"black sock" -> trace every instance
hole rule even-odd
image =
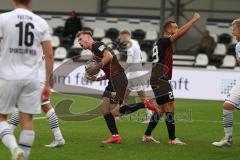
[[[108,113],[104,115],[104,118],[110,131],[112,135],[117,135],[118,133],[118,129],[117,129],[114,116],[110,113]]]
[[[121,107],[120,107],[119,111],[121,115],[126,115],[130,113],[132,113],[140,109],[145,108],[145,104],[143,103],[136,103],[134,104],[125,105]]]
[[[168,130],[169,138],[169,139],[174,140],[176,138],[175,135],[175,127],[174,116],[174,112],[166,112],[166,116],[165,119],[166,117],[165,122]]]
[[[158,115],[155,113],[154,113],[151,118],[147,128],[145,132],[146,137],[147,136],[151,136],[152,132],[155,128],[157,126],[158,122],[160,119],[162,115],[163,114]]]

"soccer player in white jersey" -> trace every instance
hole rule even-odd
[[[52,131],[55,138],[49,145],[45,145],[46,147],[53,148],[63,146],[65,143],[65,141],[63,137],[60,129],[59,126],[58,118],[53,107],[52,106],[50,102],[50,99],[42,99],[41,105],[42,109],[46,114],[47,119],[50,127]],[[40,78],[41,88],[45,87],[44,86],[45,80],[45,56],[43,56],[41,61],[40,64],[39,76]],[[14,132],[14,129],[18,126],[19,122],[19,112],[18,110],[13,114],[12,115],[11,119],[9,122],[12,129]]]
[[[233,129],[233,111],[236,107],[236,109],[240,109],[240,84],[236,84],[231,90],[224,103],[223,108],[223,121],[224,131],[225,135],[224,138],[217,142],[213,142],[212,145],[219,147],[226,146],[231,146],[233,143],[232,135]],[[232,28],[233,34],[236,38],[238,42],[236,45],[235,49],[237,61],[240,65],[240,19],[237,19],[232,22]]]
[[[0,137],[4,145],[10,150],[13,160],[28,160],[29,154],[34,141],[35,135],[33,128],[32,115],[41,113],[41,97],[44,99],[49,99],[51,94],[51,86],[50,81],[53,68],[53,58],[51,40],[48,25],[42,18],[32,13],[29,9],[32,0],[13,0],[16,7],[14,10],[0,15],[0,31],[1,47],[0,70]],[[21,130],[19,138],[19,146],[7,120],[7,115],[13,113],[16,109],[16,104],[18,104]],[[46,65],[46,79],[44,88],[41,90],[39,79],[38,77],[39,63],[42,57],[42,50],[45,55]]]
[[[122,30],[119,35],[119,39],[122,47],[121,49],[127,54],[127,61],[126,59],[127,67],[124,69],[128,71],[127,75],[128,81],[128,85],[125,93],[124,100],[126,102],[127,102],[129,94],[132,92],[130,91],[135,91],[139,94],[138,95],[142,102],[143,101],[146,99],[145,88],[147,84],[147,80],[146,79],[144,80],[142,76],[141,78],[142,63],[141,50],[139,44],[136,40],[131,39],[131,33],[127,30]],[[153,114],[151,110],[147,109],[146,108],[147,119],[143,122],[148,124],[152,115]]]

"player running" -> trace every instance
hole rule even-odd
[[[146,99],[143,103],[139,103],[128,105],[124,105],[123,101],[126,89],[128,83],[127,78],[122,67],[121,66],[118,61],[115,54],[101,42],[95,41],[93,40],[92,33],[88,31],[81,31],[77,33],[78,40],[83,49],[87,49],[91,50],[93,54],[93,58],[99,63],[92,67],[86,70],[88,80],[97,81],[107,79],[109,80],[108,84],[103,94],[103,99],[102,112],[107,125],[112,135],[112,136],[101,142],[104,144],[109,143],[121,144],[121,137],[119,134],[115,121],[114,116],[119,116],[128,114],[136,111],[146,106],[147,108],[159,113],[159,109],[154,106],[151,99]],[[106,75],[98,78],[93,76],[99,69],[103,70]],[[111,111],[110,107],[114,103],[118,105]]]
[[[139,45],[138,42],[132,39],[131,38],[131,34],[128,30],[124,30],[120,32],[119,38],[121,46],[121,51],[126,52],[125,54],[127,55],[126,66],[125,71],[129,71],[127,72],[128,84],[127,89],[125,93],[124,100],[125,104],[127,102],[129,95],[131,92],[132,91],[136,91],[140,99],[144,102],[144,100],[146,99],[145,88],[146,84],[147,86],[147,80],[142,77],[141,75],[142,67],[142,63],[141,50]],[[142,123],[149,123],[152,115],[153,114],[151,110],[146,109],[146,111],[147,119]]]
[[[226,146],[232,146],[233,142],[232,134],[233,130],[233,111],[236,107],[236,109],[240,109],[240,84],[238,84],[233,87],[225,100],[224,104],[223,105],[223,123],[224,131],[225,135],[224,138],[217,142],[213,142],[212,145],[219,147]],[[236,57],[239,64],[240,64],[240,19],[237,19],[232,22],[232,28],[233,34],[236,38],[238,42],[235,47]]]
[[[41,110],[40,105],[40,98],[48,99],[50,97],[51,93],[50,89],[51,87],[49,79],[50,79],[53,69],[53,57],[51,41],[48,24],[40,17],[32,13],[29,9],[32,0],[13,0],[16,7],[14,10],[0,15],[0,31],[1,47],[0,70],[0,138],[5,146],[10,150],[13,160],[27,160],[30,154],[31,148],[33,144],[35,136],[33,129],[32,115],[36,114],[40,114]],[[19,146],[7,120],[7,115],[13,113],[16,109],[16,103],[18,103],[21,130],[19,138]],[[42,52],[39,51],[42,50],[46,58],[46,79],[43,91],[40,87],[39,76],[38,78],[39,62],[42,57]]]
[[[153,48],[153,61],[152,72],[150,80],[150,83],[154,93],[157,103],[160,107],[161,113],[165,112],[165,121],[168,131],[169,139],[167,144],[178,144],[182,145],[186,143],[183,142],[175,136],[174,107],[175,109],[173,92],[169,81],[172,77],[173,53],[172,43],[173,44],[181,37],[192,27],[195,22],[199,20],[200,16],[198,13],[194,13],[191,19],[185,25],[179,28],[175,21],[169,21],[164,24],[163,32],[163,36],[158,40]],[[162,115],[158,115],[154,114],[151,118],[150,122],[144,135],[142,139],[143,142],[147,142],[160,143],[160,142],[154,139],[151,135],[158,122]]]

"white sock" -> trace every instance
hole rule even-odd
[[[14,149],[16,149],[18,147],[15,136],[14,136],[12,131],[7,121],[2,121],[4,122],[0,122],[0,139],[2,139],[3,144],[10,150],[13,155]]]
[[[231,110],[225,110],[224,108],[223,113],[223,122],[225,137],[227,138],[232,137],[233,127],[232,128],[233,124],[233,111]]]
[[[46,114],[49,124],[49,125],[54,135],[55,139],[55,140],[59,140],[63,139],[63,137],[61,131],[59,127],[58,119],[56,114],[54,108],[52,108],[47,112],[47,116]]]
[[[24,151],[24,160],[28,160],[28,158],[30,154],[31,148],[33,144],[35,136],[35,132],[32,130],[22,130],[20,134],[19,145]]]
[[[153,114],[153,112],[151,110],[147,109],[146,110],[147,120],[150,120]]]

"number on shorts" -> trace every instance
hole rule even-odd
[[[174,99],[173,92],[169,92],[169,99]]]

